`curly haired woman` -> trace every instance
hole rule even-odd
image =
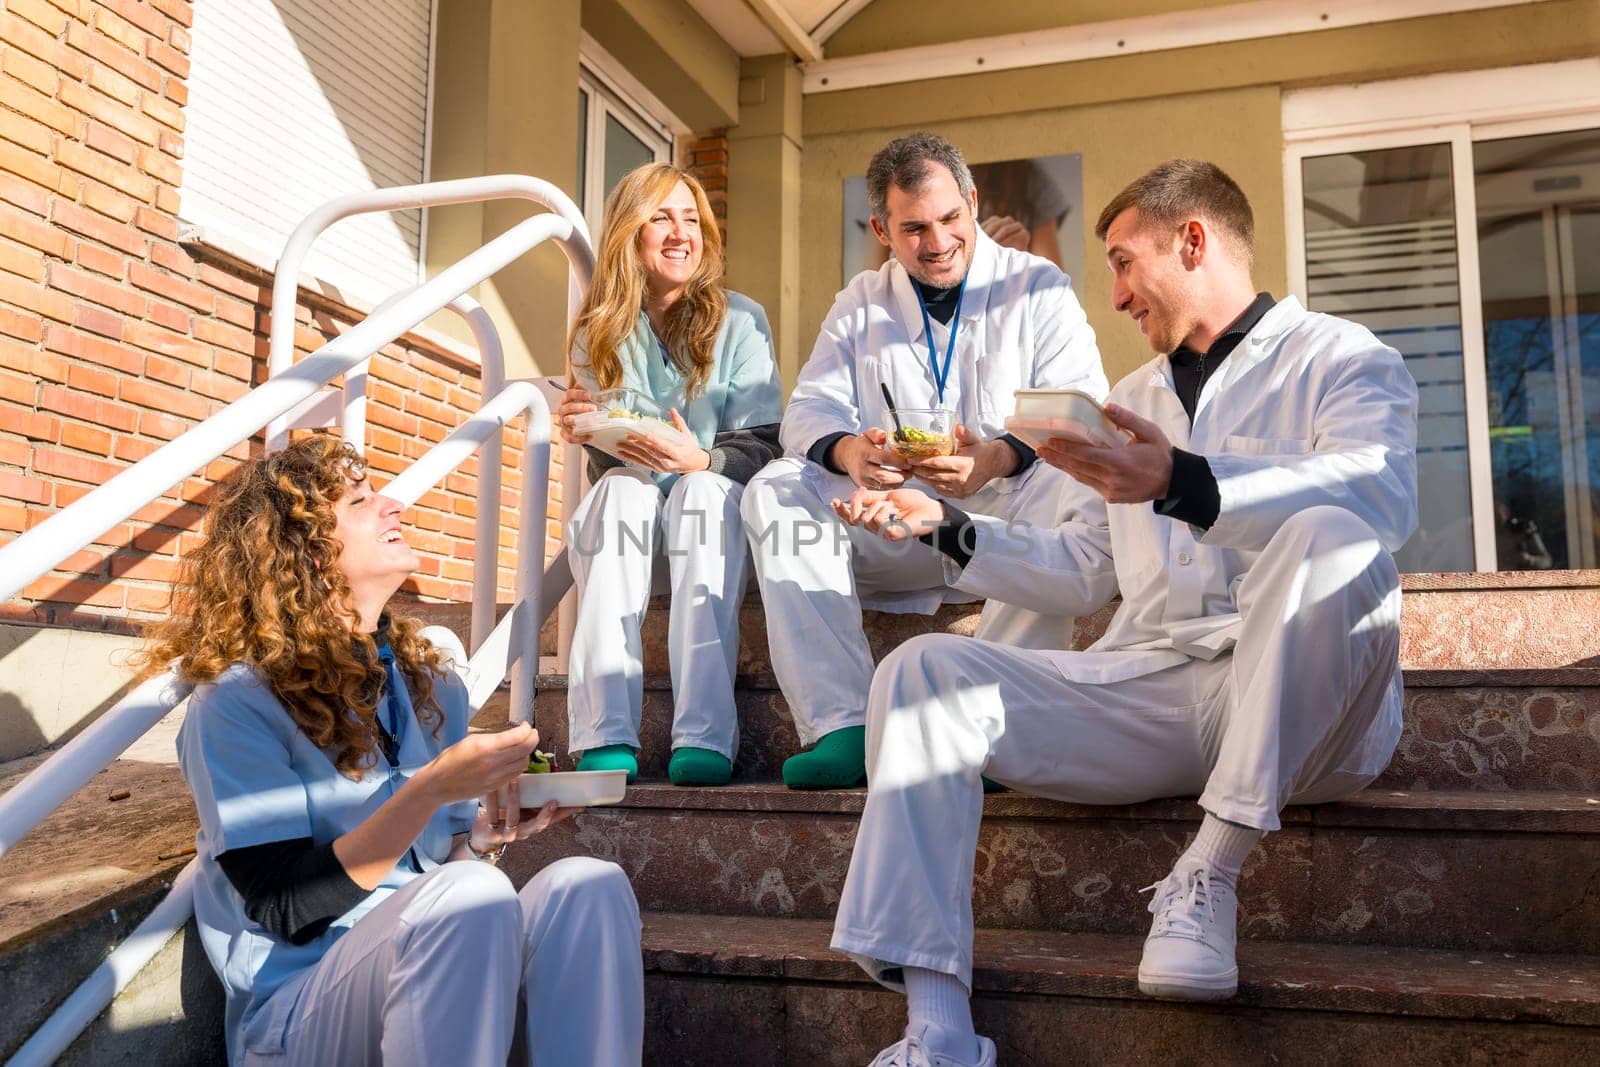
[[[523,820],[513,787],[538,736],[527,724],[494,734],[468,735],[466,689],[411,620],[385,614],[385,606],[419,561],[404,539],[400,504],[375,492],[356,452],[320,434],[242,466],[217,488],[202,546],[189,554],[170,620],[156,627],[143,659],[152,671],[173,662],[195,688],[178,741],[180,764],[200,814],[195,909],[203,946],[226,989],[226,1038],[231,1064],[504,1064],[514,1042],[520,996],[525,1004],[527,1063],[638,1064],[642,1046],[642,971],[637,904],[620,867],[588,858],[564,859],[538,872],[519,893],[490,860],[507,841],[529,837],[570,812],[550,806]]]
[[[569,429],[575,416],[596,409],[591,391],[627,387],[669,413],[681,435],[677,444],[644,434],[630,435],[617,449],[618,459],[590,449],[592,484],[567,530],[579,601],[568,688],[569,746],[584,753],[579,770],[624,769],[636,776],[643,689],[641,625],[661,557],[671,597],[668,645],[675,703],[668,777],[678,785],[723,785],[730,780],[737,742],[734,678],[748,555],[739,509],[745,482],[779,454],[780,391],[765,312],[752,300],[723,288],[722,242],[703,189],[690,174],[664,163],[651,163],[624,175],[607,202],[594,279],[574,325],[570,348],[572,384],[559,411],[566,439],[586,443]]]

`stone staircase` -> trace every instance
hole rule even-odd
[[[976,1020],[1000,1045],[1001,1064],[1134,1063],[1562,1064],[1600,1062],[1600,572],[1573,575],[1407,576],[1402,651],[1407,683],[1405,731],[1393,762],[1373,788],[1344,804],[1292,809],[1247,866],[1242,888],[1241,993],[1226,1005],[1183,1005],[1140,997],[1133,980],[1148,916],[1137,888],[1161,878],[1199,821],[1193,800],[1166,799],[1115,809],[1069,805],[1013,793],[988,796],[976,870]],[[732,786],[681,790],[664,782],[671,700],[665,653],[666,603],[654,604],[647,623],[643,777],[619,807],[593,810],[506,853],[506,867],[518,885],[555,857],[591,853],[626,867],[645,912],[648,1064],[861,1064],[896,1037],[904,1005],[826,947],[865,792],[792,793],[776,783],[779,764],[798,744],[769,667],[760,603],[745,604],[739,661],[742,746]],[[173,719],[21,844],[0,869],[0,1060],[126,934],[188,857],[194,815],[170,757]],[[221,1063],[220,996],[191,928],[148,967],[61,1062]],[[866,615],[876,655],[921,631],[971,633],[977,609],[963,605],[931,617]],[[565,752],[565,678],[543,676],[535,714],[547,747]],[[466,608],[433,606],[426,615],[465,633]],[[504,690],[476,720],[481,728],[506,721]],[[1093,640],[1110,614],[1080,621],[1077,645]],[[0,766],[1,791],[39,757]]]
[[[1241,994],[1227,1005],[1197,1006],[1155,1001],[1137,994],[1134,975],[1149,916],[1138,888],[1161,878],[1199,822],[1199,808],[1188,798],[1101,809],[1006,793],[987,797],[975,873],[976,1017],[1006,1064],[1187,1062],[1600,1063],[1600,574],[1557,576],[1408,576],[1402,652],[1407,684],[1405,732],[1391,767],[1369,790],[1343,804],[1292,809],[1247,866],[1241,887]],[[759,604],[746,603],[739,659],[742,744],[732,785],[718,789],[677,788],[663,781],[672,704],[664,646],[667,604],[655,602],[647,622],[642,777],[619,807],[594,810],[507,853],[508,870],[519,883],[555,857],[584,853],[617,861],[630,873],[645,916],[649,1063],[863,1064],[903,1026],[903,1002],[826,947],[865,792],[791,793],[777,782],[779,764],[798,744],[768,663]],[[867,615],[867,628],[877,656],[918,631],[972,632],[977,609],[966,605],[929,617]],[[535,717],[548,746],[565,752],[564,677],[542,678]],[[1109,615],[1080,621],[1077,645],[1094,640]],[[479,717],[483,726],[505,719],[498,701]]]

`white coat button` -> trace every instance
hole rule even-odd
[[[1190,564],[1192,560],[1192,558],[1190,554],[1186,552],[1179,552],[1176,557],[1176,560],[1179,565],[1186,566]]]

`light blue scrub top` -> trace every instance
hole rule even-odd
[[[421,872],[435,868],[449,857],[453,835],[469,831],[476,817],[476,800],[444,806],[435,813],[413,847],[364,900],[333,922],[316,940],[298,946],[277,938],[246,916],[243,901],[214,858],[233,849],[310,836],[319,847],[335,840],[371,816],[417,769],[466,735],[469,716],[466,688],[452,672],[435,679],[434,695],[444,712],[438,738],[419,721],[397,668],[389,665],[389,686],[397,698],[399,768],[391,769],[379,749],[376,763],[358,782],[338,773],[328,752],[314,745],[251,667],[236,663],[214,682],[195,689],[177,741],[179,763],[194,798],[199,817],[195,911],[203,948],[226,989],[226,1036],[231,1063],[239,1062],[245,1050],[278,1054],[296,997],[286,994],[264,1012],[260,1010],[274,992],[303,974],[366,913]]]
[[[700,446],[710,450],[717,433],[779,423],[782,416],[781,387],[773,355],[770,327],[761,304],[730,289],[727,295],[727,315],[713,346],[713,365],[703,391],[691,400],[685,396],[686,378],[666,356],[643,310],[633,331],[617,352],[623,371],[621,386],[650,397],[665,411],[676,408]],[[599,391],[588,363],[584,340],[580,335],[573,347],[572,367],[578,382],[592,393]],[[665,493],[679,475],[652,472],[653,480]]]

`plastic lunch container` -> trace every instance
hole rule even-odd
[[[1105,447],[1121,447],[1132,440],[1132,435],[1115,424],[1104,413],[1099,402],[1087,393],[1071,389],[1021,389],[1015,391],[1015,413],[1004,420],[1005,429],[1033,448],[1040,448],[1049,438],[1062,438]]]
[[[587,443],[617,458],[616,446],[629,435],[646,435],[668,443],[688,443],[689,438],[671,423],[668,413],[646,395],[624,388],[600,391],[595,397],[596,410],[575,416],[571,427],[572,433],[589,435],[591,439]]]
[[[889,435],[884,448],[908,464],[935,457],[949,455],[954,452],[954,415],[950,410],[941,409],[894,408],[886,411],[882,425]]]
[[[597,806],[615,804],[622,800],[626,791],[626,770],[576,771],[541,773],[525,773],[520,776],[520,806],[525,809],[538,809],[553,800],[563,807]]]

